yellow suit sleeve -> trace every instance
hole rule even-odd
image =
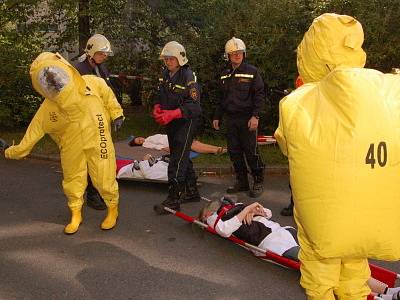
[[[110,116],[112,120],[114,120],[119,117],[124,115],[123,114],[123,110],[121,106],[117,100],[114,93],[110,87],[108,86],[104,80],[99,80],[98,89],[100,96],[103,101],[104,106],[106,110]]]
[[[9,159],[20,159],[28,155],[31,151],[35,144],[43,137],[45,133],[42,126],[43,120],[43,114],[44,110],[43,103],[31,121],[29,126],[23,138],[19,144],[11,146],[5,150],[5,157]]]
[[[274,136],[278,143],[282,153],[286,156],[288,155],[287,142],[285,138],[284,126],[283,117],[282,107],[285,100],[285,99],[286,98],[282,99],[279,105],[279,124],[274,134]]]

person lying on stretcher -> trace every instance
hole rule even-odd
[[[150,136],[146,138],[138,136],[139,137],[133,136],[130,137],[129,146],[141,146],[152,149],[161,150],[169,152],[169,145],[167,135],[161,134],[156,134]],[[191,150],[199,153],[206,154],[222,154],[227,152],[227,148],[203,143],[197,140],[193,140],[192,147],[191,145]]]
[[[297,232],[295,228],[288,226],[283,227],[278,223],[271,220],[272,215],[271,210],[265,208],[257,202],[247,205],[240,203],[235,203],[227,197],[223,197],[221,201],[213,201],[206,204],[199,212],[199,220],[207,224],[215,230],[221,237],[229,237],[233,235],[243,241],[265,250],[271,251],[284,257],[294,260],[299,261],[298,254],[300,249],[297,238]],[[400,288],[390,288],[385,284],[373,278],[369,278],[368,284],[374,294],[378,294],[383,300],[400,300]],[[263,255],[258,252],[253,251],[254,255]]]
[[[159,158],[155,158],[149,154],[145,154],[142,160],[117,160],[117,178],[120,179],[126,178],[143,179],[147,179],[163,181],[168,181],[168,175],[167,175],[169,160],[169,154],[163,156]]]

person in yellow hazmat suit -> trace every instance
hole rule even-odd
[[[74,67],[58,54],[44,52],[33,61],[30,70],[32,84],[35,90],[45,98],[32,120],[21,142],[17,145],[8,147],[5,151],[5,157],[11,159],[19,159],[28,155],[32,148],[45,134],[49,134],[59,147],[63,174],[63,188],[68,200],[68,205],[72,213],[71,221],[64,229],[65,234],[72,234],[77,231],[82,221],[81,209],[83,204],[83,196],[87,183],[87,177],[89,173],[94,185],[104,199],[107,206],[107,215],[101,225],[101,229],[111,229],[115,226],[118,215],[118,203],[119,199],[118,186],[115,178],[116,172],[115,154],[110,129],[110,117],[114,120],[120,120],[123,115],[121,106],[112,106],[114,94],[103,79],[91,75],[81,76]]]
[[[365,299],[370,291],[367,285],[370,272],[366,258],[398,260],[400,256],[400,243],[397,237],[400,231],[400,184],[400,76],[364,68],[366,55],[362,48],[364,38],[361,24],[352,17],[344,15],[324,14],[314,20],[297,49],[297,67],[304,84],[280,101],[280,120],[275,136],[283,153],[288,156],[291,182],[294,201],[294,214],[298,229],[298,236],[300,245],[301,277],[300,283],[305,289],[308,299],[315,300],[346,299]]]

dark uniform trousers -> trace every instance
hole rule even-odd
[[[247,178],[248,168],[250,169],[255,181],[261,183],[263,179],[264,164],[257,148],[257,131],[249,131],[248,122],[252,116],[256,117],[260,116],[265,99],[264,83],[256,67],[243,62],[240,66],[235,69],[229,64],[220,77],[220,83],[221,97],[215,113],[215,120],[221,120],[223,115],[225,115],[227,132],[228,151],[235,170],[238,182],[247,183]]]
[[[178,185],[181,192],[184,189],[185,183],[189,185],[196,185],[196,176],[190,156],[191,147],[193,140],[195,134],[199,125],[199,118],[188,119],[182,118],[180,119],[175,119],[166,126],[166,133],[167,133],[170,151],[170,159],[168,169],[168,173],[169,183],[172,185]]]
[[[226,115],[227,129],[228,127],[227,134],[228,152],[236,173],[239,176],[247,175],[247,165],[248,165],[253,176],[263,176],[264,168],[264,164],[258,150],[257,143],[257,130],[251,132],[248,127],[248,122],[251,117],[246,117],[234,115]]]

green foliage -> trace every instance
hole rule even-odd
[[[38,24],[33,23],[28,25],[17,28],[17,24],[27,24],[28,18],[33,12],[33,8],[37,1],[26,1],[22,4],[17,1],[7,1],[0,5],[0,67],[0,126],[5,127],[14,127],[26,125],[29,121],[33,113],[36,111],[41,100],[32,90],[28,70],[31,62],[43,46],[43,38],[42,34],[39,30]]]
[[[21,126],[27,123],[40,101],[31,88],[28,72],[29,64],[35,56],[44,49],[73,51],[78,46],[78,14],[83,13],[90,15],[91,34],[102,33],[110,39],[116,55],[107,62],[112,73],[124,73],[154,78],[152,82],[143,82],[143,98],[146,104],[150,103],[162,64],[158,58],[162,45],[171,40],[176,40],[184,45],[187,51],[191,68],[195,71],[202,88],[202,101],[207,134],[215,134],[210,130],[213,113],[218,99],[218,75],[226,63],[223,58],[224,45],[233,35],[244,40],[248,48],[247,60],[258,68],[267,86],[268,97],[261,125],[261,133],[273,133],[278,121],[278,103],[283,95],[279,91],[293,87],[297,73],[295,49],[314,17],[326,12],[332,12],[353,15],[363,24],[365,32],[364,47],[367,53],[367,66],[388,72],[392,67],[399,67],[400,53],[397,49],[400,39],[400,2],[396,0],[271,0],[267,1],[247,0],[240,1],[226,0],[182,0],[178,1],[142,0],[88,0],[89,11],[79,12],[77,0],[32,0],[20,1],[4,0],[0,6],[0,126]],[[56,28],[55,32],[48,34],[49,28]],[[41,18],[31,18],[39,14]]]

